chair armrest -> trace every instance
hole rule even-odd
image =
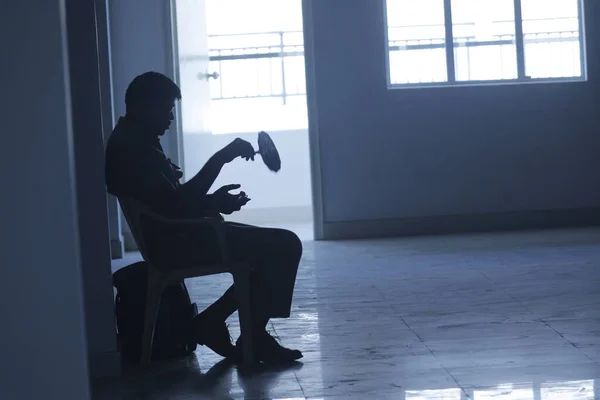
[[[155,221],[167,224],[180,225],[204,225],[212,228],[216,236],[221,257],[224,263],[227,263],[231,261],[231,255],[226,235],[226,230],[225,225],[222,220],[214,217],[194,218],[176,218],[166,217],[156,213],[146,208],[140,209],[140,214],[150,217]]]

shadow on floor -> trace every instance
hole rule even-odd
[[[196,354],[184,358],[163,362],[156,362],[145,368],[135,365],[123,365],[123,376],[119,379],[97,382],[93,386],[93,400],[133,399],[137,400],[170,399],[213,399],[232,400],[242,398],[246,400],[262,399],[266,400],[270,399],[270,391],[281,384],[280,377],[282,373],[300,370],[304,364],[298,362],[279,366],[258,365],[251,368],[240,368],[226,360],[222,360],[205,372],[201,371]]]

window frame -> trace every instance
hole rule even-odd
[[[444,0],[445,47],[447,76],[446,81],[436,82],[406,83],[392,83],[391,75],[389,29],[387,0],[380,0],[383,6],[386,72],[386,78],[388,89],[407,89],[474,86],[518,85],[529,84],[584,82],[588,81],[587,70],[586,37],[585,28],[584,0],[577,0],[580,56],[580,64],[581,76],[567,77],[535,78],[526,76],[525,51],[522,11],[522,0],[514,0],[516,61],[517,65],[517,78],[511,79],[485,80],[476,80],[460,81],[456,80],[456,68],[452,13],[452,0]]]

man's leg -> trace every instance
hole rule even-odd
[[[261,318],[287,318],[290,314],[293,293],[297,271],[302,252],[302,244],[298,237],[292,232],[280,229],[263,228],[233,223],[228,225],[228,232],[234,259],[239,262],[246,262],[254,269],[252,287],[256,297],[253,302],[253,308],[257,308]],[[208,318],[224,321],[237,310],[237,298],[232,285],[223,296],[203,312]]]
[[[216,353],[224,357],[231,357],[236,356],[235,348],[231,341],[231,338],[226,323],[227,318],[237,310],[237,304],[235,291],[232,285],[218,300],[195,317],[193,322],[194,336],[198,344],[207,346]]]
[[[301,352],[292,352],[278,345],[266,332],[266,327],[270,318],[289,318],[297,270],[302,252],[302,243],[293,232],[279,229],[261,228],[234,223],[228,223],[228,235],[234,259],[239,262],[246,262],[254,271],[252,277],[252,303],[254,336],[258,344],[263,343],[262,356],[263,361],[276,361],[280,359],[296,359],[301,357]],[[196,319],[197,335],[201,344],[205,344],[222,356],[227,356],[230,352],[228,332],[224,328],[224,321],[237,310],[237,298],[232,285],[223,296],[199,315]]]
[[[238,309],[237,300],[233,284],[217,301],[208,307],[202,312],[202,316],[210,321],[225,321]],[[228,226],[241,227],[252,227],[254,226],[238,223],[228,222]]]
[[[202,310],[202,315],[206,318],[210,320],[219,321],[225,321],[238,309],[237,300],[234,287],[232,284],[227,290],[216,302],[212,304],[203,311]]]
[[[300,351],[283,348],[267,331],[266,327],[270,318],[286,318],[290,316],[291,306],[297,271],[302,252],[302,244],[298,237],[293,233],[287,230],[263,228],[235,225],[231,225],[227,228],[233,251],[233,256],[237,261],[246,262],[253,268],[252,285],[253,338],[256,346],[256,352],[258,360],[268,362],[292,361],[302,357]]]

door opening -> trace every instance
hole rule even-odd
[[[312,201],[302,17],[302,0],[174,0],[176,33],[175,48],[179,82],[183,96],[179,126],[183,165],[186,178],[193,176],[214,153],[238,137],[248,141],[257,148],[257,135],[262,129],[270,134],[279,150],[282,161],[281,171],[276,174],[268,170],[259,158],[252,164],[238,159],[223,169],[212,190],[229,183],[239,183],[252,200],[239,212],[226,219],[255,225],[285,228],[294,231],[304,240],[311,240],[313,236]]]

